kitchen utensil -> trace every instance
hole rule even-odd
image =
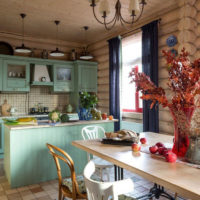
[[[11,55],[15,54],[14,53],[12,46],[8,43],[6,42],[0,42],[0,54]]]
[[[72,113],[73,109],[74,108],[70,105],[72,104],[68,104],[66,108],[66,112],[68,113]]]
[[[7,99],[5,99],[3,104],[2,105],[2,116],[10,116],[10,110],[11,106],[7,103]]]

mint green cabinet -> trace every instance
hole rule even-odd
[[[3,120],[0,119],[0,158],[3,158],[4,148],[4,129]]]
[[[97,66],[95,65],[89,66],[91,65],[86,65],[81,64],[78,68],[78,80],[79,86],[78,84],[79,91],[96,92],[97,92]]]
[[[3,87],[3,61],[4,60],[0,59],[0,91],[2,91]]]
[[[80,61],[76,61],[75,66],[76,64],[76,69],[77,87],[77,91],[80,92],[84,91],[91,92],[97,92],[97,64],[96,62]]]
[[[74,72],[73,63],[67,63],[65,64],[55,64],[53,67],[53,76],[54,82],[53,91],[56,92],[72,92],[74,89]]]
[[[28,62],[17,60],[4,60],[3,63],[3,91],[18,92],[26,92],[30,91],[30,67]]]

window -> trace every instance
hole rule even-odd
[[[142,101],[139,97],[141,96],[140,92],[136,92],[136,87],[134,83],[130,83],[129,72],[135,67],[140,73],[142,70],[142,36],[141,32],[138,33],[133,35],[125,38],[122,41],[122,111],[125,112],[142,112]]]

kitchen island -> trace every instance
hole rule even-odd
[[[74,160],[76,173],[81,174],[87,162],[87,154],[83,151],[76,148],[71,145],[72,141],[77,140],[81,140],[82,138],[81,132],[82,128],[88,125],[97,125],[103,127],[106,131],[110,132],[114,130],[114,122],[117,120],[101,120],[97,121],[84,121],[72,122],[57,124],[55,126],[51,126],[47,124],[39,125],[26,125],[11,126],[5,125],[4,167],[6,174],[6,176],[12,188],[17,187],[33,184],[40,183],[40,182],[52,180],[57,178],[57,173],[53,158],[48,152],[46,145],[46,143],[49,143],[59,147],[66,151],[72,158]],[[69,170],[65,166],[64,176],[69,176],[70,174]]]

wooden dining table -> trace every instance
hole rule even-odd
[[[173,140],[173,136],[168,135],[149,132],[140,133],[140,137],[146,137],[147,141],[147,145],[142,145],[141,151],[138,153],[134,153],[131,148],[131,146],[122,146],[118,145],[102,144],[100,139],[93,140],[89,140],[73,141],[72,144],[78,148],[108,161],[119,167],[127,170],[133,173],[137,174],[146,179],[157,184],[173,191],[184,197],[194,200],[200,200],[200,169],[181,162],[171,163],[166,162],[162,156],[150,154],[148,150],[149,146],[155,145],[157,142],[161,142],[167,146],[172,146]]]

